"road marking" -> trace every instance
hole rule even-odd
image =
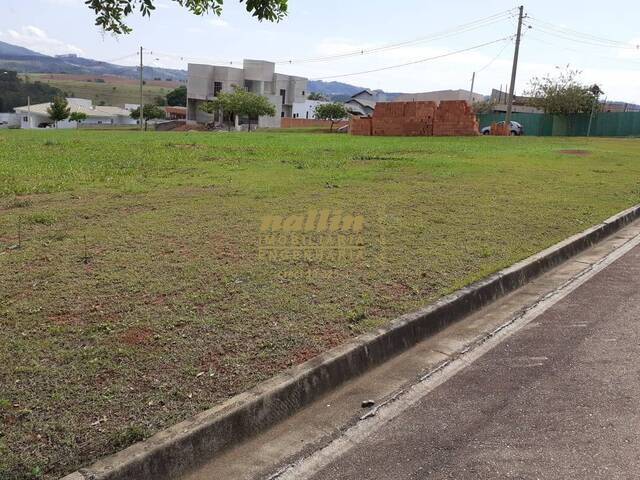
[[[499,327],[477,340],[460,352],[457,357],[447,360],[431,371],[421,377],[417,383],[410,387],[397,393],[387,401],[363,416],[360,421],[327,445],[295,463],[270,476],[267,480],[299,480],[308,479],[345,454],[352,448],[361,443],[377,431],[423,399],[429,393],[483,356],[505,340],[525,327],[542,314],[593,277],[640,244],[640,235],[633,237],[599,260],[593,263],[557,288],[543,296],[537,301]]]

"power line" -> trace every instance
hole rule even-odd
[[[429,35],[405,41],[388,44],[378,47],[367,49],[362,49],[340,54],[292,60],[284,60],[276,61],[277,64],[295,64],[327,61],[366,55],[401,48],[407,47],[422,43],[447,38],[453,36],[458,35],[499,23],[509,18],[512,10],[508,10],[491,16]]]
[[[509,37],[502,48],[500,50],[498,54],[488,63],[483,67],[475,72],[476,74],[482,72],[488,68],[499,59],[506,49],[511,43],[513,39],[513,37]]]
[[[627,58],[613,57],[597,54],[595,54],[591,51],[586,52],[573,48],[551,42],[533,35],[529,34],[528,37],[536,42],[550,46],[556,49],[560,49],[575,53],[587,55],[591,58],[597,58],[612,61],[628,63],[640,65],[640,61],[635,60]]]
[[[394,65],[370,70],[330,76],[314,78],[313,80],[324,80],[328,79],[341,78],[366,74],[389,70],[409,66],[427,62],[474,50],[504,41],[512,37],[506,37],[477,45],[463,49],[431,57],[401,64]]]
[[[617,41],[617,40],[606,39],[564,28],[555,26],[552,24],[538,20],[532,17],[528,18],[535,30],[540,31],[546,34],[554,36],[577,43],[594,46],[627,50],[636,50],[640,51],[640,45],[635,46],[629,43]]]
[[[499,23],[511,18],[513,13],[514,9],[510,9],[502,12],[438,32],[425,36],[404,41],[391,43],[368,49],[362,49],[341,54],[285,60],[280,60],[273,62],[279,65],[286,65],[324,62],[368,55],[396,49],[409,47],[423,43],[447,38],[459,35]],[[206,61],[212,64],[225,65],[241,65],[242,61],[236,61],[213,61],[209,58],[160,52],[156,50],[145,50],[147,53],[161,57],[165,57],[176,60],[184,61],[195,60]]]
[[[593,35],[589,33],[582,32],[565,27],[559,26],[547,21],[541,20],[534,17],[529,17],[529,19],[533,20],[543,26],[575,36],[594,41],[616,45],[624,47],[640,48],[640,46],[635,46],[629,44],[631,43],[606,38]]]

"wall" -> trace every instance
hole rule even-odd
[[[331,122],[327,120],[310,119],[296,118],[281,118],[281,128],[311,128],[316,127],[321,128],[325,128],[325,126],[328,130],[331,126]],[[334,122],[334,129],[336,129],[349,124],[349,121],[345,120]]]
[[[8,128],[11,126],[17,126],[21,123],[19,114],[13,113],[0,113],[0,128]]]
[[[590,114],[581,114],[565,116],[540,114],[514,113],[511,119],[523,125],[525,135],[536,136],[586,136],[587,134]],[[592,136],[609,136],[613,137],[640,136],[640,112],[605,112],[594,115],[591,133]],[[493,122],[504,121],[504,114],[479,114],[478,118],[481,128],[488,126]]]
[[[293,117],[303,119],[315,119],[315,111],[316,107],[320,105],[330,103],[325,101],[309,100],[308,99],[301,102],[293,104]]]
[[[478,123],[475,115],[466,101],[441,101],[439,105],[432,101],[406,102],[378,102],[371,123],[370,133],[365,122],[355,120],[351,129],[351,134],[356,135],[391,136],[471,136],[479,134]]]

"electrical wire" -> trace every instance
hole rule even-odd
[[[556,26],[548,22],[541,21],[529,16],[528,20],[533,28],[546,34],[554,36],[577,43],[584,44],[590,46],[594,46],[627,50],[636,50],[640,51],[640,45],[633,45],[627,42],[623,42],[616,40],[607,39]]]
[[[511,9],[491,16],[429,35],[405,41],[388,44],[373,48],[357,50],[340,54],[292,60],[284,60],[276,61],[275,64],[296,64],[328,61],[360,56],[413,46],[419,44],[451,37],[472,31],[502,22],[510,17]]]
[[[438,32],[429,35],[400,42],[391,43],[368,49],[362,49],[341,54],[296,59],[280,60],[273,62],[279,65],[287,65],[324,62],[369,55],[412,46],[432,41],[439,40],[459,35],[497,24],[513,17],[514,8],[502,12]],[[214,61],[209,58],[160,52],[156,50],[145,50],[147,53],[158,56],[181,61],[198,60],[220,65],[241,65],[242,61],[235,60],[231,61]]]
[[[452,52],[410,62],[364,71],[314,78],[313,80],[321,80],[341,78],[366,74],[389,70],[414,65],[447,57],[481,48],[507,40],[512,37],[505,37],[499,39]]]
[[[514,37],[509,37],[497,55],[488,63],[483,67],[475,72],[477,73],[476,74],[483,72],[485,70],[495,63],[502,55],[508,46],[511,45]]]

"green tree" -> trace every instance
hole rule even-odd
[[[67,119],[70,115],[70,109],[68,105],[68,101],[64,97],[60,96],[56,96],[53,100],[49,107],[47,108],[47,112],[50,118],[54,123],[55,126],[57,127],[58,122]]]
[[[221,111],[225,114],[236,115],[248,118],[248,130],[251,132],[252,120],[262,116],[275,116],[276,112],[274,105],[270,103],[266,97],[250,92],[248,92],[241,88],[235,87],[233,93],[220,92],[214,100],[205,103],[199,108],[203,111],[211,114],[217,111]]]
[[[156,9],[156,0],[85,0],[85,4],[95,13],[95,24],[108,32],[119,34],[131,33],[132,29],[125,23],[125,19],[137,9],[144,16],[151,16],[152,11]],[[279,21],[287,15],[288,0],[238,0],[245,5],[247,11],[260,20]],[[209,14],[222,15],[223,0],[171,0],[192,13],[199,16]]]
[[[557,76],[548,75],[544,77],[534,77],[530,82],[530,89],[524,94],[530,97],[529,105],[542,109],[546,113],[551,114],[564,115],[580,113],[590,113],[597,100],[598,95],[592,91],[592,87],[580,83],[578,79],[580,71],[571,69],[567,66],[565,70],[560,70]]]
[[[331,121],[331,125],[330,130],[332,133],[335,122],[342,119],[347,118],[348,114],[343,104],[335,102],[336,103],[331,103],[321,104],[316,107],[315,111],[315,115],[317,119],[327,120]]]
[[[231,124],[233,123],[235,115],[240,113],[237,110],[237,97],[233,91],[233,93],[225,92],[219,92],[215,99],[203,103],[200,107],[201,111],[211,114],[218,112],[222,112],[223,121],[226,121],[229,131],[231,131]]]
[[[165,110],[156,105],[145,104],[143,110],[143,116],[145,123],[145,130],[148,120],[159,118],[165,118]],[[139,107],[131,111],[130,117],[137,120],[140,116],[140,109]]]
[[[171,91],[166,95],[167,104],[170,106],[181,106],[186,107],[187,103],[187,87],[183,85]]]
[[[326,100],[326,98],[323,94],[316,92],[312,92],[308,95],[308,99],[310,100],[321,101]]]
[[[87,119],[87,115],[85,113],[81,112],[72,112],[69,117],[70,121],[72,121],[76,122],[76,127],[78,127],[81,122]]]

